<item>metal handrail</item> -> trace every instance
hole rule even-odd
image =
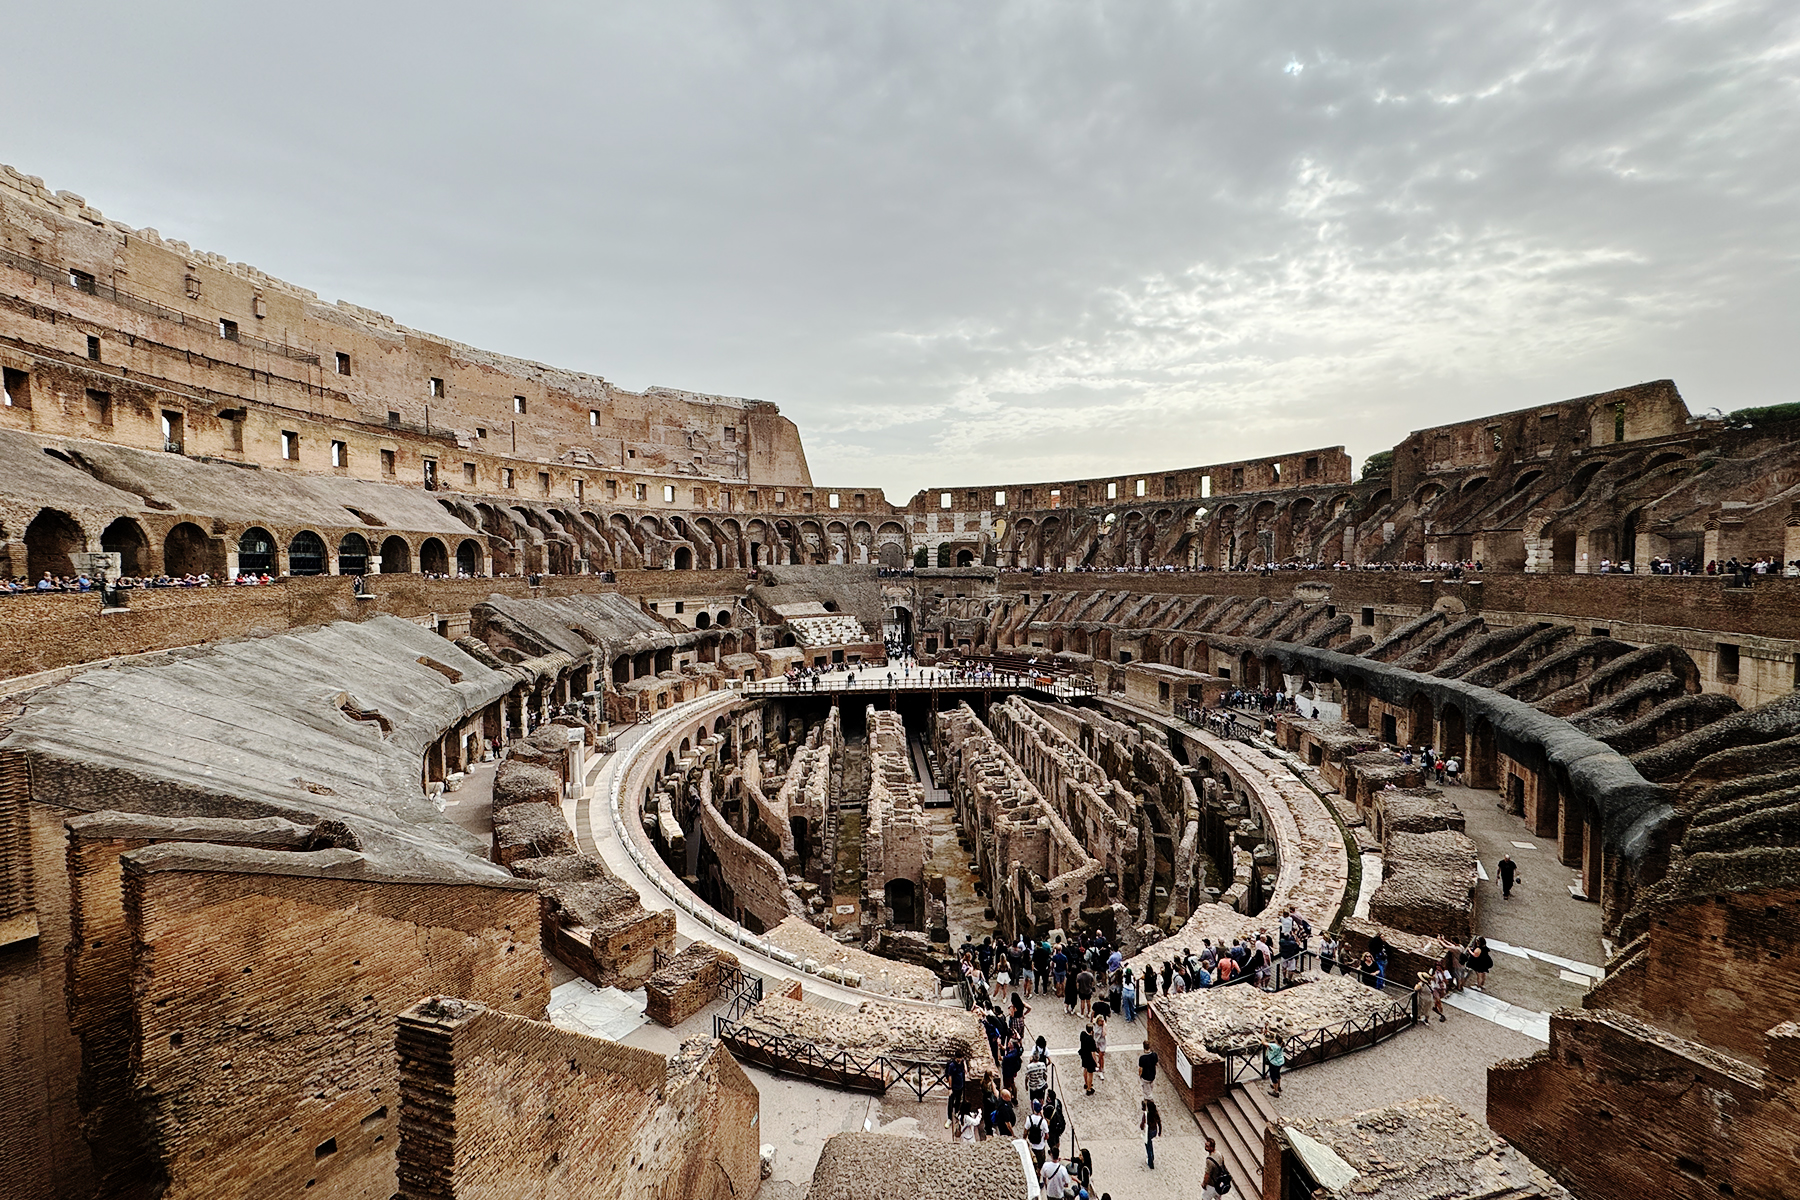
[[[1298,1033],[1282,1035],[1281,1039],[1286,1056],[1284,1071],[1314,1064],[1386,1041],[1422,1020],[1422,993],[1415,989],[1405,992],[1406,1001],[1396,1000],[1384,1009],[1363,1017],[1349,1019]],[[1227,1086],[1267,1076],[1262,1047],[1224,1051]],[[1366,1035],[1368,1040],[1358,1043],[1354,1040],[1359,1035]],[[1384,993],[1391,995],[1395,989],[1384,987]]]

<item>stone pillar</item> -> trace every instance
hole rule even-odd
[[[1584,838],[1587,823],[1585,815],[1586,803],[1575,796],[1562,797],[1560,816],[1559,861],[1566,866],[1575,867],[1583,866]]]

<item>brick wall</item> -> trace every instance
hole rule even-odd
[[[1782,1069],[1768,1072],[1673,1037],[1622,1013],[1565,1011],[1552,1015],[1549,1048],[1527,1059],[1498,1063],[1489,1069],[1487,1120],[1499,1133],[1587,1200],[1639,1200],[1643,1197],[1733,1195],[1741,1200],[1791,1198],[1800,1154],[1800,1124],[1794,1118],[1797,1095],[1794,1027],[1789,1025],[1780,1051],[1768,1054]]]
[[[1762,1066],[1766,1020],[1800,1011],[1800,965],[1793,953],[1800,889],[1789,887],[1699,898],[1658,907],[1639,969],[1628,982],[1614,988],[1611,975],[1588,1000],[1588,1007],[1616,1007],[1671,1032]]]
[[[0,601],[0,679],[109,658],[341,620],[362,620],[380,614],[425,621],[438,614],[466,622],[469,609],[496,593],[522,598],[620,590],[594,576],[551,577],[545,587],[533,588],[520,579],[432,580],[416,575],[371,576],[367,587],[373,599],[356,599],[352,576],[299,577],[255,588],[153,589],[130,593],[127,611],[103,614],[97,593],[13,596]]]
[[[23,850],[29,855],[38,935],[0,948],[0,1179],[6,1196],[76,1200],[91,1200],[96,1182],[91,1154],[79,1128],[77,1094],[81,1046],[70,1030],[64,994],[64,950],[71,940],[69,891],[63,824],[68,812],[28,802]],[[0,754],[0,774],[10,763],[23,767],[23,755]]]
[[[704,942],[693,942],[678,954],[666,960],[646,984],[646,1013],[650,1018],[667,1027],[676,1027],[719,997],[721,967],[738,967],[738,959],[728,952]]]
[[[535,944],[539,908],[533,890],[186,869],[179,857],[192,847],[162,846],[134,852],[126,858],[125,909],[131,935],[139,945],[132,986],[139,1037],[134,1082],[168,1181],[166,1198],[297,1194],[318,1184],[322,1195],[387,1200],[394,1192],[399,1096],[394,1041],[396,1015],[426,995],[456,991],[513,1012],[540,1014],[549,999],[545,963]],[[300,866],[317,855],[280,854]]]
[[[1182,1077],[1177,1056],[1177,1045],[1171,1032],[1157,1013],[1154,1001],[1147,1013],[1145,1025],[1145,1036],[1158,1056],[1158,1071],[1167,1077],[1177,1093],[1192,1111],[1196,1111],[1223,1097],[1227,1089],[1224,1059],[1203,1050],[1196,1050],[1196,1056],[1190,1056],[1192,1083]],[[1135,1053],[1126,1057],[1134,1061]]]
[[[726,1050],[713,1039],[689,1041],[674,1059],[456,1000],[430,1000],[401,1015],[398,1029],[399,1085],[405,1113],[400,1125],[399,1185],[404,1200],[510,1200],[520,1197],[638,1200],[716,1200],[754,1195],[760,1184],[757,1090]]]

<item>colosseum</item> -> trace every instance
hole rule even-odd
[[[1339,446],[1091,479],[949,480],[901,499],[866,480],[813,481],[799,429],[769,402],[610,382],[450,341],[103,215],[80,197],[0,167],[0,609],[0,1194],[32,1200],[606,1196],[680,1199],[1058,1195],[1058,1170],[1113,1196],[1234,1192],[1266,1199],[1800,1196],[1800,405],[1698,417],[1664,379],[1411,432],[1360,465]],[[1146,1100],[1161,1114],[1159,1177],[1145,1164]]]

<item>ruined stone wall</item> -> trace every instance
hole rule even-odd
[[[930,854],[929,833],[923,808],[924,792],[913,773],[903,720],[896,712],[875,709],[872,704],[867,707],[869,791],[865,810],[862,860],[866,890],[878,895],[891,880],[910,880],[915,886],[915,904],[923,905],[925,895],[925,875]],[[916,914],[914,923],[922,925],[922,913]]]
[[[407,1010],[398,1023],[399,1092],[404,1105],[399,1125],[398,1192],[406,1200],[621,1197],[631,1200],[717,1200],[752,1195],[759,1185],[758,1091],[727,1051],[711,1038],[690,1040],[673,1059],[452,998],[432,999]]]
[[[0,947],[0,1077],[0,1165],[12,1193],[22,1197],[91,1200],[97,1180],[91,1152],[81,1132],[77,1088],[81,1072],[81,1044],[69,1027],[64,953],[71,940],[71,901],[64,822],[73,812],[25,799],[28,779],[24,754],[0,751],[0,788],[13,793],[19,802],[24,838],[8,850],[29,861],[30,890],[24,898],[35,933]]]
[[[1497,1063],[1489,1069],[1487,1120],[1495,1130],[1581,1196],[1604,1200],[1666,1195],[1724,1194],[1770,1200],[1792,1195],[1793,1163],[1800,1158],[1800,1121],[1795,1120],[1800,1062],[1800,1028],[1790,1022],[1768,1030],[1764,1069],[1671,1035],[1628,1015],[1607,1010],[1579,1012],[1566,1010],[1552,1015],[1549,1047],[1529,1058]]]
[[[1800,965],[1795,962],[1796,913],[1800,911],[1800,888],[1789,886],[1690,898],[1658,906],[1644,944],[1625,958],[1638,960],[1628,986],[1620,987],[1615,975],[1624,964],[1617,964],[1586,1000],[1586,1007],[1620,1010],[1679,1036],[1762,1066],[1765,1044],[1758,1014],[1773,1016],[1800,1012]]]
[[[789,916],[806,918],[806,909],[790,885],[786,871],[779,860],[736,831],[714,803],[711,792],[712,772],[704,772],[698,808],[702,836],[716,857],[722,882],[730,889],[732,917],[760,933],[773,928]]]
[[[537,902],[531,889],[372,881],[269,872],[341,870],[344,851],[273,855],[168,844],[127,854],[124,912],[137,952],[133,970],[134,1084],[170,1198],[302,1191],[316,1184],[322,1194],[383,1200],[394,1192],[399,1095],[394,1041],[397,1015],[425,995],[456,991],[508,1012],[540,1014],[548,1000],[547,968],[536,948]]]
[[[1118,918],[1103,883],[1104,866],[1087,852],[1076,835],[966,703],[939,715],[933,731],[934,749],[949,784],[960,824],[974,838],[1000,931],[1006,937],[1043,938],[1053,928],[1072,929],[1078,917],[1117,932]]]

